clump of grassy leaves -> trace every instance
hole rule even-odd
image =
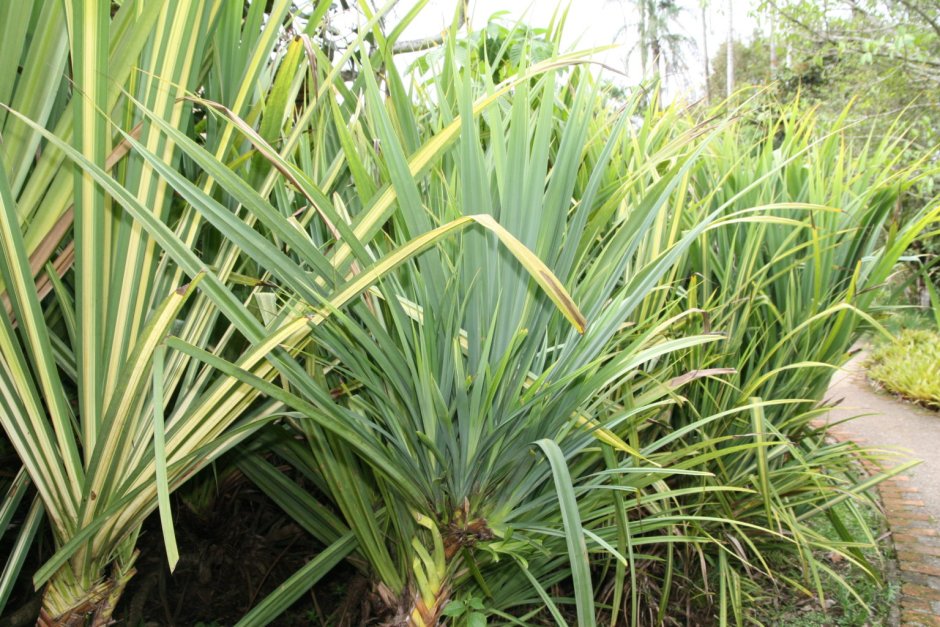
[[[913,401],[933,409],[940,409],[940,333],[918,329],[906,329],[894,341],[882,343],[872,353],[869,369],[869,376],[887,390]]]
[[[853,568],[836,554],[823,555],[819,557],[828,564],[832,574],[822,577],[825,602],[821,603],[818,598],[799,594],[794,590],[773,590],[767,603],[756,603],[752,618],[759,624],[795,627],[816,627],[829,626],[852,627],[864,625],[874,627],[891,624],[891,609],[895,605],[899,584],[891,581],[888,564],[894,558],[892,546],[887,541],[862,549],[865,559],[870,563],[878,565],[881,578],[889,582],[886,586]],[[874,507],[859,508],[863,518],[849,520],[848,527],[854,533],[865,533],[858,525],[864,524],[870,530],[884,530],[884,519]],[[834,542],[839,542],[839,533],[826,518],[818,518],[811,524],[822,536]],[[780,565],[781,571],[789,576],[798,575],[799,565],[794,563]],[[790,556],[780,556],[786,563]],[[835,510],[843,510],[843,506],[837,506]]]

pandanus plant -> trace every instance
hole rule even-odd
[[[669,328],[686,315],[674,307],[646,320],[635,319],[637,308],[711,221],[707,216],[629,276],[624,271],[661,217],[686,199],[686,185],[714,129],[691,127],[632,175],[654,173],[659,180],[635,206],[622,207],[625,180],[608,184],[609,157],[635,138],[631,123],[634,105],[619,113],[609,108],[591,73],[556,61],[527,68],[514,81],[511,99],[504,85],[478,84],[448,65],[417,112],[390,63],[384,70],[386,100],[363,57],[364,100],[343,99],[326,125],[344,167],[337,176],[343,183],[334,203],[342,206],[357,234],[378,228],[371,215],[391,215],[383,233],[363,252],[378,258],[412,238],[475,214],[476,226],[386,275],[365,297],[321,323],[304,353],[306,378],[262,382],[239,365],[171,338],[168,345],[259,388],[292,409],[284,423],[270,426],[243,457],[239,467],[312,534],[328,546],[329,562],[311,563],[243,619],[245,625],[270,622],[346,552],[375,584],[375,597],[400,623],[435,625],[454,602],[477,595],[487,598],[486,610],[502,616],[528,603],[564,619],[553,585],[571,576],[579,624],[594,624],[596,613],[591,555],[616,556],[621,599],[628,555],[628,505],[610,497],[618,491],[648,492],[656,496],[645,509],[647,541],[669,535],[674,513],[655,504],[672,498],[662,478],[691,471],[664,467],[615,435],[613,429],[650,418],[681,383],[718,372],[693,373],[669,386],[638,375],[674,350],[721,339],[713,335],[670,337]],[[546,265],[512,253],[482,227],[496,221]],[[314,186],[303,151],[292,160],[272,159],[303,188]],[[316,497],[276,471],[269,452],[291,465],[315,488]],[[609,402],[608,394],[634,378],[636,405]],[[286,311],[309,298],[296,290],[269,295]],[[341,273],[354,272],[352,253],[340,247],[333,259]],[[596,526],[623,531],[620,537],[601,536],[581,526],[585,514]],[[626,347],[612,341],[625,326],[638,329]],[[360,145],[382,148],[366,162]],[[646,443],[654,457],[667,441]],[[480,99],[491,104],[477,120]]]
[[[128,1],[113,10],[110,1],[4,3],[0,26],[6,62],[0,82],[0,120],[4,149],[0,180],[0,221],[4,306],[0,316],[0,422],[24,466],[8,493],[0,532],[9,531],[17,505],[31,484],[37,496],[22,522],[0,586],[1,609],[42,519],[46,521],[58,552],[35,576],[36,586],[44,585],[41,622],[51,624],[80,624],[88,614],[96,624],[105,624],[133,570],[141,521],[160,503],[167,521],[168,492],[200,467],[227,424],[271,411],[271,402],[246,410],[255,394],[245,387],[226,404],[205,394],[217,380],[197,375],[180,357],[166,358],[160,342],[171,329],[202,344],[226,345],[225,335],[218,337],[217,307],[195,290],[203,267],[218,267],[217,283],[229,275],[239,252],[234,246],[212,251],[208,260],[176,265],[163,254],[169,248],[197,245],[203,217],[190,206],[176,202],[166,175],[181,167],[172,142],[154,121],[172,128],[192,129],[194,107],[182,97],[204,81],[233,109],[247,114],[265,108],[265,121],[277,127],[288,109],[278,102],[295,87],[296,64],[284,68],[277,85],[270,85],[284,54],[272,58],[292,6],[278,2],[266,16],[260,2],[245,15],[232,3],[190,0],[169,4]],[[205,141],[220,166],[234,151],[233,134],[206,129]],[[199,185],[208,202],[217,184],[204,176]],[[150,162],[129,151],[132,145],[152,157]],[[205,74],[204,61],[224,56]],[[167,536],[171,562],[176,559],[172,536]]]
[[[0,506],[0,534],[17,530],[0,584],[0,608],[4,606],[38,529],[46,521],[57,551],[32,577],[43,590],[41,620],[45,624],[108,624],[116,602],[134,570],[137,537],[144,519],[159,507],[171,568],[177,559],[168,494],[275,413],[279,402],[165,348],[162,340],[170,332],[196,346],[238,358],[259,377],[273,379],[279,367],[288,369],[308,330],[297,324],[280,337],[290,346],[254,345],[266,336],[267,315],[238,270],[261,259],[295,288],[337,307],[356,292],[339,292],[332,272],[316,283],[307,276],[284,276],[284,245],[321,270],[329,266],[319,248],[271,204],[284,184],[280,173],[255,155],[231,125],[205,118],[192,98],[196,91],[233,114],[252,120],[271,142],[287,133],[282,150],[291,151],[308,129],[302,122],[338,77],[348,55],[314,66],[313,38],[331,3],[319,2],[297,39],[286,45],[284,33],[293,28],[291,1],[243,3],[191,0],[170,3],[77,1],[4,3],[0,23],[5,64],[0,74],[0,122],[4,149],[0,180],[0,251],[4,302],[0,315],[0,424],[23,465]],[[254,226],[265,222],[275,235],[267,241]],[[36,496],[26,513],[21,504],[33,489]],[[366,282],[383,270],[363,271]]]

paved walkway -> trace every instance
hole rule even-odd
[[[834,422],[855,416],[860,417],[832,429],[832,434],[841,439],[851,439],[870,448],[875,447],[901,453],[906,457],[920,459],[924,462],[900,476],[881,484],[879,488],[898,558],[898,565],[902,581],[900,611],[901,625],[940,627],[940,415],[897,400],[890,396],[873,391],[867,382],[862,367],[864,356],[859,355],[834,377],[828,395],[829,401],[841,403],[829,413],[829,421]]]

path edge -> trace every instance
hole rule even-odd
[[[894,566],[889,565],[887,574],[892,576],[901,584],[899,596],[892,609],[891,623],[909,627],[940,627],[940,537],[919,495],[919,488],[910,485],[910,477],[904,473],[880,482],[877,487],[880,502],[887,523],[888,533],[895,550]],[[828,435],[841,442],[850,441],[863,448],[868,440],[857,436],[845,428],[846,422],[832,426],[822,420],[814,426],[827,429]],[[886,469],[868,460],[861,460],[862,465],[869,474],[878,474]]]

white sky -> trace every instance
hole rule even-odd
[[[637,14],[633,0],[570,0],[571,5],[564,33],[564,45],[572,49],[582,49],[617,44],[617,48],[600,54],[597,59],[628,73],[627,83],[637,83],[641,74],[639,53],[635,50]],[[674,28],[692,41],[684,49],[683,56],[688,67],[681,75],[666,77],[670,97],[700,94],[704,83],[704,62],[702,54],[702,0],[679,0],[683,10]],[[759,24],[752,12],[757,0],[705,0],[709,56],[713,57],[718,47],[727,37],[728,27],[727,7],[732,4],[735,38],[747,40]],[[531,27],[546,27],[549,23],[560,0],[470,0],[469,7],[472,27],[477,28],[484,26],[491,15],[499,11],[508,11],[506,18],[511,23],[521,18]],[[458,0],[430,0],[427,6],[403,34],[403,39],[413,39],[436,34],[448,26],[453,17]],[[402,15],[415,4],[413,0],[404,0],[394,13]],[[626,26],[626,31],[618,34]]]

